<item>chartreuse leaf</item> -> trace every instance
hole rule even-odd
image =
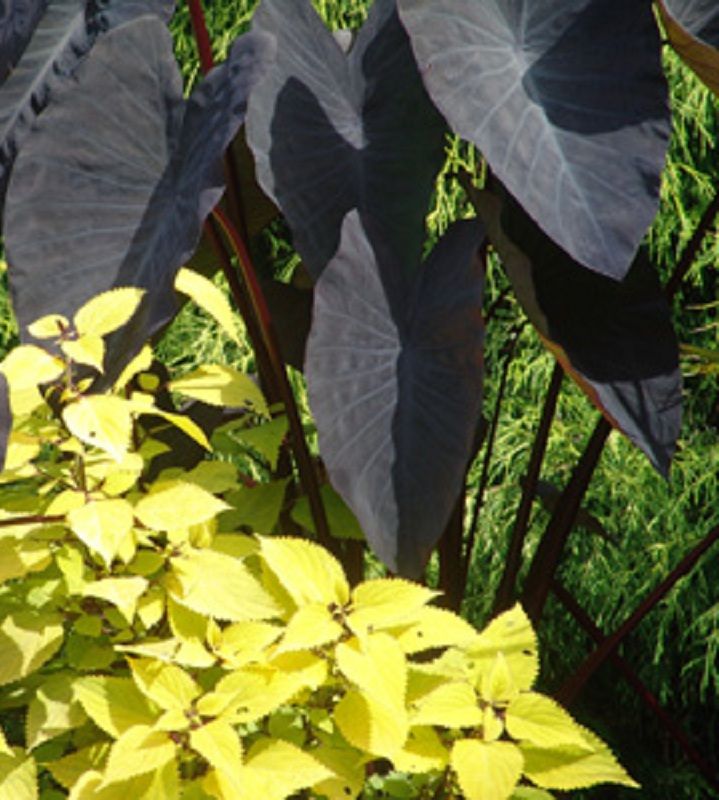
[[[13,756],[12,749],[11,749],[8,744],[3,730],[0,727],[0,755],[4,755]]]
[[[349,586],[340,564],[327,550],[318,545],[303,539],[279,537],[262,537],[261,542],[262,557],[280,581],[283,587],[298,607],[311,603],[336,604],[342,607],[349,599]]]
[[[235,621],[268,619],[278,615],[281,609],[273,598],[240,560],[227,555],[209,550],[198,550],[188,549],[184,554],[171,560],[172,568],[167,580],[168,591],[177,602],[200,614],[223,620]]]
[[[571,790],[587,787],[600,783],[609,782],[634,788],[640,787],[618,763],[607,745],[586,729],[582,729],[585,747],[566,746],[545,748],[526,743],[520,743],[520,748],[524,757],[524,774],[537,786],[548,789]]]
[[[152,530],[165,531],[199,525],[213,518],[222,511],[230,507],[227,504],[196,484],[184,481],[165,481],[155,484],[149,494],[141,498],[135,507],[134,514],[141,523]]]
[[[139,599],[150,585],[145,578],[138,576],[121,576],[105,578],[87,584],[84,589],[83,595],[102,599],[114,604],[130,625],[133,621]]]
[[[171,594],[166,595],[167,615],[171,630],[179,643],[179,648],[172,659],[183,666],[206,667],[215,663],[215,658],[205,647],[210,620],[206,617],[175,601]]]
[[[71,361],[82,365],[89,366],[95,369],[99,372],[103,372],[103,366],[105,350],[104,342],[101,337],[94,334],[86,334],[75,339],[60,342],[60,348],[65,356]]]
[[[515,789],[511,796],[510,800],[554,800],[553,796],[544,790],[528,786],[520,786]]]
[[[46,542],[27,540],[18,540],[9,537],[0,539],[0,583],[27,575],[30,572],[39,571],[45,568],[51,561],[51,553]]]
[[[277,740],[260,740],[254,744],[248,752],[245,765],[239,772],[239,778],[245,789],[248,799],[261,798],[265,800],[283,800],[304,788],[308,788],[330,777],[333,773],[318,760],[288,742]]]
[[[323,764],[332,772],[333,776],[315,784],[313,788],[319,796],[324,796],[329,800],[350,800],[357,797],[361,791],[365,780],[365,758],[361,752],[347,746],[341,747],[322,744],[313,750],[314,757]]]
[[[483,718],[474,689],[467,683],[443,681],[430,691],[410,701],[410,722],[413,726],[420,725],[437,725],[455,728],[472,727],[477,727],[482,724]]]
[[[25,736],[28,749],[32,749],[48,740],[82,724],[88,718],[72,692],[72,677],[67,674],[58,674],[47,679],[36,692],[29,704],[25,725]]]
[[[133,506],[125,499],[109,499],[107,500],[93,500],[82,506],[72,509],[68,514],[68,522],[73,533],[92,551],[99,554],[108,566],[114,560],[127,538],[131,536],[134,519]]]
[[[128,322],[137,309],[145,293],[144,289],[132,287],[120,287],[99,294],[93,297],[81,306],[75,314],[73,319],[76,330],[81,337],[89,334],[102,337],[117,330]]]
[[[4,800],[37,800],[38,796],[37,775],[37,766],[34,758],[26,755],[21,749],[15,748],[12,755],[0,754],[0,797]]]
[[[151,659],[130,659],[129,661],[135,683],[142,693],[164,710],[179,709],[188,709],[194,700],[202,693],[201,689],[188,673],[175,665]]]
[[[228,366],[215,364],[216,365],[203,365],[191,373],[171,382],[168,388],[181,394],[211,405],[235,408],[245,408],[264,417],[269,417],[267,405],[261,391],[249,376]]]
[[[225,720],[216,719],[190,731],[189,744],[198,753],[213,767],[223,773],[231,775],[239,770],[242,764],[242,744],[235,728]]]
[[[136,404],[135,401],[137,393],[130,399],[133,404],[134,410],[137,415],[147,414],[160,417],[179,429],[205,449],[209,451],[212,449],[208,439],[202,428],[187,415],[170,412],[161,409],[154,405]]]
[[[390,628],[404,624],[413,624],[418,620],[420,612],[433,598],[437,597],[439,593],[415,583],[401,579],[377,579],[363,582],[353,589],[350,609],[347,619],[348,626],[358,635],[374,630]]]
[[[117,461],[121,461],[129,449],[132,427],[131,404],[124,398],[106,395],[90,395],[80,397],[65,407],[62,413],[63,419],[69,431],[84,443],[98,447],[106,452]]]
[[[301,607],[293,614],[288,623],[279,647],[279,652],[317,648],[338,640],[344,631],[342,625],[333,618],[332,612],[325,603],[311,603]]]
[[[282,635],[283,630],[280,626],[258,621],[235,622],[221,630],[217,628],[215,633],[209,633],[208,640],[213,651],[222,661],[227,668],[236,669],[250,662],[262,660],[264,651]]]
[[[134,358],[125,366],[120,375],[114,384],[114,389],[118,392],[125,388],[130,381],[140,373],[149,370],[152,364],[153,357],[152,350],[149,344],[145,344]]]
[[[432,727],[411,727],[404,747],[400,750],[393,753],[392,760],[395,768],[403,772],[416,773],[428,772],[445,768],[449,760],[449,754],[436,731]],[[449,726],[449,722],[444,724]]]
[[[179,270],[175,279],[175,289],[190,298],[201,308],[213,317],[225,334],[236,343],[241,344],[236,328],[236,319],[226,295],[210,280],[196,271],[184,267]]]
[[[460,787],[466,800],[508,800],[521,777],[523,766],[522,754],[517,746],[508,742],[485,742],[475,739],[458,739],[454,744],[451,754],[451,765],[457,776]]]
[[[62,315],[58,314],[50,314],[42,317],[28,326],[28,333],[36,339],[46,339],[57,338],[65,331],[69,329],[70,323],[68,319]]]
[[[560,705],[548,697],[532,692],[525,692],[512,699],[505,711],[505,722],[508,733],[513,739],[535,745],[541,748],[551,748],[559,746],[573,746],[583,749],[591,749],[586,740],[585,732]]]
[[[103,730],[115,738],[135,726],[152,725],[159,716],[153,705],[140,691],[131,679],[111,676],[90,676],[79,679],[73,686],[75,696],[91,719]]]
[[[0,686],[22,679],[36,670],[52,657],[61,646],[64,636],[64,630],[60,616],[53,614],[36,614],[30,611],[23,611],[7,615],[0,623],[0,681]]]
[[[481,631],[475,643],[465,649],[473,664],[475,678],[480,681],[483,674],[491,669],[498,653],[502,652],[516,688],[522,690],[530,689],[536,678],[539,667],[536,637],[529,619],[518,604],[501,614],[489,623],[485,629]]]
[[[424,607],[419,610],[410,625],[393,628],[392,632],[406,654],[415,653],[434,648],[455,646],[460,647],[468,646],[477,639],[477,631],[472,625],[453,612],[430,605]]]
[[[42,384],[52,382],[61,376],[65,368],[62,360],[33,345],[22,345],[12,349],[0,364],[0,369],[5,376],[8,386],[10,408],[13,416],[18,417],[31,412],[41,405],[43,401],[37,387]]]
[[[128,778],[158,770],[174,760],[178,748],[165,731],[155,731],[150,725],[135,725],[122,732],[111,747],[104,773],[104,785],[127,781]]]
[[[368,698],[358,690],[350,689],[335,707],[333,717],[337,726],[346,740],[352,745],[360,750],[390,759],[402,748],[408,732],[407,724],[396,716],[393,710]]]
[[[132,777],[127,780],[105,786],[102,773],[92,771],[84,774],[71,791],[68,800],[136,800],[176,800],[181,794],[177,767],[173,759],[162,767],[154,771]]]
[[[104,765],[110,745],[108,742],[100,741],[71,753],[58,760],[45,764],[53,776],[65,789],[71,789],[82,777],[86,773],[99,770]]]
[[[482,671],[478,687],[482,700],[495,705],[503,706],[518,696],[519,691],[512,674],[509,664],[502,651],[499,651],[489,668]]]
[[[218,429],[218,431],[231,431],[234,438],[260,453],[268,462],[271,469],[275,470],[280,449],[288,430],[288,421],[286,415],[280,415],[258,425],[246,428],[238,427],[236,423],[232,423]]]

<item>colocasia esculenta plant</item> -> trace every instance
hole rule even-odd
[[[608,420],[641,448],[659,471],[668,473],[680,422],[681,388],[677,348],[667,301],[641,243],[655,213],[671,122],[660,51],[664,34],[714,91],[718,88],[719,7],[714,0],[409,0],[375,0],[360,31],[330,33],[308,0],[261,0],[247,32],[185,98],[167,24],[175,4],[161,0],[12,0],[3,4],[0,25],[0,176],[4,241],[12,296],[23,342],[34,341],[28,323],[52,312],[70,318],[89,297],[115,286],[140,286],[146,291],[133,318],[108,341],[105,369],[95,388],[110,385],[146,339],[161,330],[175,314],[174,275],[191,258],[210,213],[215,242],[232,241],[245,271],[248,324],[254,325],[262,380],[289,404],[276,333],[245,251],[250,231],[238,200],[259,193],[237,158],[225,208],[213,211],[225,188],[222,155],[241,129],[255,161],[257,183],[284,216],[314,289],[313,312],[303,365],[328,477],[355,513],[371,547],[392,571],[419,576],[460,495],[477,434],[482,391],[482,258],[489,244],[500,254],[517,295],[545,342]],[[474,144],[483,158],[483,188],[471,175],[468,188],[479,217],[455,222],[427,255],[424,224],[449,131]],[[296,425],[292,436],[301,472],[308,466]],[[313,495],[316,528],[321,535],[322,509]]]

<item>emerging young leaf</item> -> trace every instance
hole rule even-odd
[[[481,404],[482,364],[481,275],[476,253],[484,235],[476,222],[462,221],[451,228],[422,267],[414,283],[406,279],[402,262],[392,253],[379,224],[353,210],[344,220],[340,249],[325,270],[315,290],[314,322],[308,343],[306,367],[310,405],[318,427],[320,449],[332,482],[356,515],[373,549],[392,570],[413,577],[420,575],[432,549],[443,530],[459,494],[472,447]]]
[[[715,94],[719,95],[719,6],[712,0],[658,0],[657,4],[671,45],[683,60]]]
[[[248,141],[256,158],[258,178],[264,190],[279,204],[293,231],[294,243],[312,277],[317,280],[338,247],[343,218],[352,209],[373,214],[387,223],[389,241],[406,267],[414,267],[420,258],[424,237],[424,221],[435,179],[444,159],[445,124],[425,93],[406,34],[397,17],[394,0],[375,0],[366,22],[346,55],[307,0],[263,0],[253,18],[253,30],[270,33],[278,38],[276,63],[258,84],[250,99],[248,114]]]
[[[428,91],[456,133],[477,145],[498,177],[548,235],[586,267],[617,279],[625,275],[643,235],[657,212],[660,179],[670,132],[670,117],[661,60],[661,44],[650,3],[619,0],[513,0],[397,0],[402,20],[407,27]]]
[[[202,224],[224,189],[221,156],[243,119],[249,87],[266,62],[271,46],[269,39],[256,34],[240,37],[231,49],[228,59],[199,84],[187,102],[183,101],[181,77],[173,55],[171,35],[158,17],[144,16],[117,27],[99,39],[70,82],[64,82],[19,154],[8,195],[5,236],[17,317],[23,337],[29,322],[49,312],[61,313],[69,317],[88,299],[115,286],[136,286],[150,290],[122,334],[109,337],[105,380],[110,384],[147,339],[175,314],[174,278],[177,271],[190,257],[200,236]]]

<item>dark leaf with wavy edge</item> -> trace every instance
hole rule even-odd
[[[662,72],[660,39],[649,2],[613,0],[397,0],[401,17],[408,29],[419,65],[432,98],[458,134],[479,146],[493,170],[545,232],[585,267],[617,279],[624,277],[640,243],[657,210],[659,186],[670,130],[666,83]]]
[[[332,482],[358,518],[372,548],[392,570],[413,577],[420,575],[432,549],[443,531],[462,486],[480,412],[482,373],[481,271],[477,251],[484,234],[476,220],[454,223],[417,274],[414,284],[408,281],[379,224],[353,210],[344,219],[340,247],[316,284],[313,325],[307,346],[306,371],[310,403],[318,428],[321,453]]]
[[[0,85],[4,82],[10,71],[17,63],[25,48],[30,40],[39,20],[48,4],[48,0],[5,0],[0,6]]]
[[[406,34],[397,17],[394,0],[376,0],[365,23],[347,54],[324,26],[308,0],[263,0],[253,19],[253,30],[266,31],[278,36],[278,61],[253,93],[248,110],[248,141],[255,154],[260,185],[277,202],[292,228],[295,246],[316,280],[338,247],[342,221],[348,211],[356,207],[386,221],[392,245],[407,264],[418,263],[424,239],[424,222],[434,181],[444,159],[445,124],[426,94]]]
[[[661,0],[658,5],[670,43],[682,59],[715,94],[719,95],[719,4],[714,0]]]
[[[203,221],[221,196],[224,186],[221,155],[243,121],[250,84],[268,60],[271,43],[266,37],[247,35],[235,41],[227,61],[210,73],[185,104],[169,31],[157,17],[145,16],[117,28],[100,39],[89,56],[40,119],[17,160],[8,195],[6,239],[12,295],[23,338],[27,338],[25,327],[37,317],[55,311],[69,316],[90,297],[113,286],[136,285],[151,289],[131,323],[110,344],[106,365],[109,380],[147,339],[173,316],[175,309],[173,283],[177,269],[189,258],[199,238]]]
[[[678,344],[671,322],[669,305],[645,252],[641,249],[624,281],[618,282],[583,269],[546,236],[511,197],[507,196],[503,209],[498,198],[485,191],[477,203],[493,243],[497,247],[518,298],[546,345],[556,356],[566,371],[610,422],[639,447],[661,474],[667,476],[679,433],[681,418],[681,374],[679,369]]]

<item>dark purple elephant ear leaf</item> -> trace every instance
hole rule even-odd
[[[35,29],[39,20],[48,4],[48,0],[8,0],[0,4],[0,85],[4,82],[12,68],[17,64]]]
[[[277,62],[253,92],[248,113],[248,141],[256,158],[258,179],[265,192],[275,200],[290,224],[296,248],[316,280],[338,247],[342,220],[352,208],[370,212],[386,221],[391,243],[407,264],[418,263],[425,235],[424,223],[435,178],[444,160],[445,123],[429,99],[418,72],[407,36],[398,18],[394,0],[376,0],[366,22],[352,43],[344,37],[347,52],[324,26],[308,0],[263,0],[253,18],[253,30],[270,32],[278,38]]]
[[[313,327],[309,337],[305,367],[311,406],[319,432],[320,449],[332,482],[357,517],[372,548],[392,570],[411,577],[420,576],[460,494],[480,412],[482,375],[481,273],[477,252],[484,233],[475,220],[456,223],[439,243],[412,283],[408,281],[379,224],[353,210],[343,223],[340,247],[316,284]]]
[[[719,95],[719,4],[714,0],[662,0],[658,4],[669,42],[681,58],[715,94]]]
[[[135,285],[150,289],[136,316],[108,348],[105,377],[110,381],[150,335],[171,319],[175,311],[173,285],[177,269],[190,257],[199,239],[202,223],[222,194],[224,184],[220,157],[243,121],[249,85],[271,56],[271,40],[253,34],[237,39],[227,60],[202,81],[187,102],[183,101],[181,80],[167,27],[155,16],[142,16],[105,34],[44,112],[19,155],[9,187],[5,234],[13,303],[23,338],[27,339],[26,326],[40,316],[56,311],[70,317],[87,299],[114,286]]]
[[[681,422],[682,387],[677,340],[671,322],[670,308],[654,271],[643,249],[638,253],[625,279],[619,282],[585,270],[551,241],[511,197],[506,196],[503,206],[498,197],[485,192],[477,202],[488,229],[490,238],[499,251],[518,298],[547,347],[558,359],[568,374],[611,423],[643,451],[657,470],[666,477],[675,450]]]
[[[431,96],[456,133],[475,144],[484,154],[493,170],[543,230],[585,267],[617,279],[623,278],[657,209],[660,181],[670,130],[666,83],[662,72],[660,39],[650,3],[613,0],[398,0],[400,15],[409,32],[419,67]]]
[[[59,75],[68,75],[82,55],[88,51],[92,43],[92,38],[88,33],[85,16],[85,3],[81,0],[51,0],[44,14],[35,28],[32,38],[11,74],[0,88],[0,213],[12,165],[19,148],[26,137],[38,113],[44,106],[51,88]]]

